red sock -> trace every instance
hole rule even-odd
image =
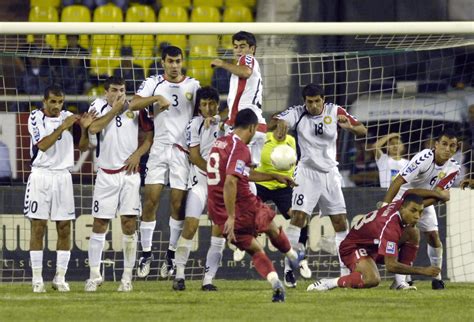
[[[416,258],[417,253],[418,249],[418,245],[413,244],[409,243],[404,243],[401,247],[400,249],[398,258],[399,262],[411,266]]]
[[[364,288],[364,284],[362,278],[362,274],[358,272],[353,272],[350,274],[339,278],[337,283],[338,287],[345,288]]]
[[[263,252],[258,252],[256,253],[252,256],[252,260],[257,271],[262,277],[262,278],[266,279],[268,274],[271,272],[275,272],[275,269],[271,261],[266,254],[262,251]]]
[[[281,227],[279,229],[280,233],[279,234],[276,238],[270,238],[271,243],[281,252],[285,254],[291,249],[291,246],[289,241],[286,235]]]

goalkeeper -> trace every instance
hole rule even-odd
[[[292,177],[295,169],[294,164],[288,171],[277,170],[272,164],[270,156],[275,147],[286,144],[296,151],[296,145],[294,137],[288,134],[286,128],[276,128],[274,132],[270,132],[266,133],[266,139],[262,150],[260,163],[257,171],[265,173],[277,173],[286,176]],[[263,202],[271,201],[275,204],[279,211],[286,219],[290,219],[292,192],[292,188],[275,180],[269,181],[256,182],[257,191],[257,195],[261,198]],[[296,287],[296,278],[288,260],[285,257],[284,281],[285,285],[290,288]],[[308,227],[306,225],[301,231],[297,247],[298,251],[304,253],[307,240]],[[306,258],[300,262],[300,274],[303,278],[307,279],[311,278],[311,271],[308,266]]]

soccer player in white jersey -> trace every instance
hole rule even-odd
[[[192,166],[190,177],[190,184],[191,188],[187,196],[185,211],[185,221],[183,230],[177,244],[176,254],[176,276],[173,282],[173,289],[181,291],[185,289],[185,266],[192,248],[193,238],[199,226],[199,219],[207,203],[207,162],[209,151],[220,132],[217,114],[219,101],[219,94],[216,89],[209,87],[203,87],[198,90],[196,100],[199,107],[200,114],[192,119],[189,123],[186,129],[186,138],[190,153],[190,159]],[[218,226],[214,225],[212,229],[211,244],[208,252],[205,266],[206,270],[202,287],[202,291],[216,291],[217,287],[211,283],[217,272],[225,245],[225,239],[222,235]]]
[[[436,142],[433,150],[429,149],[424,149],[412,158],[408,164],[403,168],[391,184],[384,198],[384,205],[401,198],[406,190],[414,188],[436,190],[440,191],[450,189],[460,172],[460,164],[451,157],[456,153],[458,146],[458,141],[456,133],[449,129],[445,129],[439,136]],[[424,233],[427,239],[427,251],[431,264],[440,268],[442,267],[443,246],[438,233],[438,223],[436,213],[433,205],[435,200],[424,201],[425,207],[418,225],[419,230]],[[391,287],[393,289],[417,289],[407,284],[404,275],[396,275],[395,280]],[[441,272],[437,277],[432,280],[432,289],[444,289],[445,285],[441,278]]]
[[[402,156],[405,150],[405,147],[399,133],[392,133],[384,136],[377,140],[374,145],[375,149],[375,156],[376,162],[379,172],[380,187],[388,189],[391,183],[395,178],[403,167],[410,161]],[[382,149],[386,145],[387,153],[384,153]]]
[[[88,143],[87,129],[96,116],[86,113],[80,117],[62,109],[65,97],[62,89],[55,84],[45,89],[42,109],[31,111],[28,121],[28,129],[31,136],[30,150],[31,160],[31,173],[28,179],[25,196],[24,207],[24,213],[31,221],[30,254],[32,273],[32,282],[33,292],[38,293],[46,292],[42,276],[43,256],[43,241],[47,228],[48,219],[56,222],[57,236],[58,236],[56,248],[57,252],[56,273],[52,283],[53,289],[67,293],[70,289],[65,277],[70,257],[71,223],[75,218],[74,196],[72,178],[69,170],[74,166],[74,148],[73,137],[69,130],[76,121],[80,120],[81,130],[81,139],[80,146],[87,149]]]
[[[156,223],[156,214],[159,204],[160,196],[164,186],[169,184],[171,188],[171,215],[169,220],[170,230],[170,240],[165,262],[161,268],[160,275],[165,278],[172,274],[174,267],[174,254],[177,242],[184,224],[182,202],[186,194],[190,167],[184,132],[195,111],[195,104],[196,92],[200,86],[198,81],[182,74],[183,53],[179,47],[169,46],[162,51],[162,63],[164,70],[164,75],[157,75],[149,77],[143,82],[130,104],[130,110],[141,110],[153,104],[152,111],[155,131],[153,144],[149,156],[145,181],[144,204],[140,227],[142,251],[142,256],[139,260],[137,275],[144,278],[149,274],[151,262],[153,259],[151,251],[153,234]]]
[[[227,127],[230,129],[234,126],[236,116],[239,111],[247,108],[252,109],[257,116],[259,121],[257,132],[249,144],[253,163],[258,165],[260,161],[261,153],[265,140],[265,135],[267,128],[266,123],[261,110],[262,104],[263,90],[262,77],[259,64],[255,57],[256,47],[256,38],[252,33],[241,31],[233,35],[232,39],[233,45],[233,53],[237,62],[236,64],[228,63],[220,59],[214,59],[211,63],[211,67],[223,68],[231,73],[228,97],[227,102],[229,110],[229,116],[226,122]]]
[[[123,78],[111,77],[104,82],[105,97],[96,99],[91,105],[89,111],[95,111],[99,118],[92,123],[89,128],[89,133],[97,136],[96,156],[98,169],[94,189],[92,208],[92,214],[94,218],[88,251],[89,257],[90,277],[86,282],[85,291],[94,293],[103,281],[100,271],[100,265],[107,231],[110,220],[114,218],[116,214],[120,215],[123,236],[122,240],[124,264],[124,270],[118,291],[127,292],[132,291],[132,273],[136,258],[137,241],[136,232],[136,219],[141,213],[139,164],[141,156],[149,150],[153,139],[153,122],[146,117],[145,110],[139,111],[132,111],[127,108],[125,82]],[[139,127],[145,132],[143,143],[138,147]]]
[[[336,153],[336,146],[338,127],[349,131],[357,136],[365,135],[367,131],[364,125],[359,122],[342,107],[332,103],[326,103],[323,88],[316,84],[309,84],[301,91],[305,104],[291,107],[278,115],[277,127],[288,127],[295,132],[301,155],[296,169],[294,178],[297,185],[293,190],[292,199],[292,218],[286,232],[292,246],[296,250],[301,229],[313,212],[317,203],[323,216],[329,215],[335,231],[335,240],[337,249],[348,233],[346,214],[346,208],[341,186],[342,178],[337,168]],[[350,273],[339,258],[342,276]]]

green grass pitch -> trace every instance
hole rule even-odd
[[[474,283],[447,283],[447,289],[442,291],[432,291],[429,282],[417,282],[418,291],[403,292],[388,290],[389,282],[384,282],[379,287],[367,290],[337,289],[325,293],[305,292],[309,281],[299,281],[297,289],[287,290],[287,299],[285,303],[272,303],[270,286],[264,281],[233,281],[217,280],[215,284],[220,288],[218,292],[204,292],[200,290],[200,281],[187,281],[185,291],[179,292],[171,290],[171,281],[134,281],[134,290],[130,293],[117,293],[118,282],[107,282],[95,293],[85,293],[83,290],[84,282],[71,282],[71,293],[60,293],[53,291],[47,282],[47,294],[33,294],[29,284],[0,284],[0,320],[4,322],[9,321],[249,321],[378,321],[386,320],[413,321],[474,321]]]

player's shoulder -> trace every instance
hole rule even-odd
[[[279,114],[277,115],[281,117],[282,117],[288,114],[293,113],[300,115],[304,114],[306,110],[305,106],[303,105],[295,105],[288,107],[288,108]]]
[[[100,112],[102,109],[108,105],[107,101],[103,98],[96,98],[90,105],[89,111],[90,110],[94,109]]]
[[[295,138],[292,135],[288,134],[287,134],[285,139],[285,143],[290,145],[291,146],[295,146],[296,144]]]
[[[196,79],[192,77],[188,76],[186,76],[184,80],[184,83],[197,86],[200,87],[200,83],[199,80]]]
[[[45,114],[44,113],[42,109],[35,109],[30,112],[29,117],[30,120],[34,120],[38,119],[43,118]]]
[[[204,120],[203,116],[199,115],[192,117],[188,124],[189,127],[196,127],[200,126],[200,125],[203,121]]]
[[[66,110],[62,110],[61,109],[60,114],[61,119],[64,119],[74,114],[74,113],[71,112]]]
[[[416,154],[414,158],[416,163],[425,162],[432,162],[434,158],[434,151],[431,149],[425,149]]]

